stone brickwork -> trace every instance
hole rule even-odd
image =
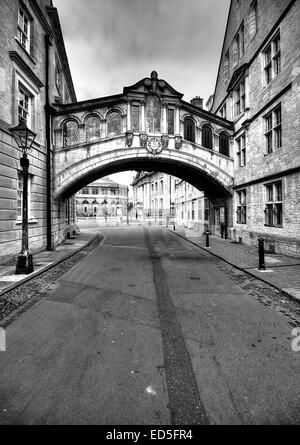
[[[299,123],[300,37],[299,31],[300,15],[300,1],[279,1],[275,0],[257,1],[257,31],[253,35],[253,1],[241,0],[237,6],[237,1],[233,0],[231,4],[212,108],[213,112],[221,113],[226,103],[226,117],[234,122],[235,129],[234,140],[234,166],[233,229],[230,233],[235,240],[257,245],[258,237],[263,237],[268,250],[293,255],[300,255],[299,245],[300,235],[300,176]],[[276,182],[282,185],[282,221],[278,224],[277,215],[273,214],[273,223],[269,224],[266,215],[268,198],[267,185]],[[272,112],[273,124],[276,119],[275,110],[281,107],[281,144],[276,145],[277,132],[273,131],[273,149],[268,153],[266,132],[267,128],[266,116]],[[271,81],[266,81],[266,50],[271,42],[273,58],[274,52],[274,39],[279,32],[280,68],[278,73],[272,60]],[[244,52],[234,65],[234,39],[243,22],[244,26]],[[238,85],[244,80],[245,84],[245,109],[237,114],[236,107]],[[242,189],[246,192],[246,220],[242,223],[238,221],[239,193]],[[244,166],[240,164],[239,138],[245,134],[246,162]],[[229,52],[229,66],[224,67],[226,56]]]
[[[50,49],[49,70],[49,90],[50,104],[58,100],[68,102],[76,100],[75,94],[65,53],[62,49],[62,38],[56,8],[47,8],[49,2],[45,0],[31,1],[3,0],[1,4],[0,25],[0,93],[1,97],[0,118],[0,263],[11,259],[19,253],[21,248],[21,232],[22,222],[17,210],[18,180],[18,175],[21,171],[20,164],[21,151],[17,146],[10,133],[9,128],[18,124],[18,101],[20,88],[27,93],[29,100],[29,115],[27,124],[37,135],[31,150],[28,155],[30,163],[29,172],[30,178],[29,249],[34,252],[45,248],[47,236],[47,218],[46,207],[47,203],[46,180],[46,120],[45,115],[46,93],[46,58],[45,35],[49,35],[52,41]],[[66,218],[64,212],[65,208],[59,210],[57,204],[53,201],[52,207],[53,213],[53,241],[56,245],[63,240],[65,236]],[[17,30],[19,7],[29,19],[28,46],[22,45]],[[60,66],[59,85],[57,83],[56,64]]]

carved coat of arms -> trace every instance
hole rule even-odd
[[[162,145],[161,138],[159,137],[150,137],[147,141],[147,148],[148,152],[154,155],[158,154],[162,151],[163,147]]]

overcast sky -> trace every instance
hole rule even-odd
[[[74,84],[78,100],[82,100],[122,93],[123,87],[131,85],[145,77],[150,76],[151,71],[156,70],[160,78],[165,80],[178,91],[184,94],[184,100],[188,101],[197,96],[204,97],[204,104],[214,89],[230,0],[54,0],[53,4],[58,10]]]

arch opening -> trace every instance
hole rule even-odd
[[[195,166],[172,160],[153,158],[135,158],[137,159],[119,160],[115,161],[87,172],[78,178],[75,178],[73,182],[69,183],[67,187],[62,190],[59,196],[65,199],[73,195],[87,185],[104,177],[117,173],[128,171],[149,171],[165,173],[183,180],[189,183],[200,191],[204,192],[209,199],[228,198],[232,196],[231,190],[223,186],[223,184],[207,172]]]

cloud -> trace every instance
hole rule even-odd
[[[87,0],[54,0],[54,5],[58,8],[75,87],[79,100],[121,93],[124,86],[132,84],[149,75],[153,69],[176,89],[185,94],[186,101],[196,95],[208,98],[214,87],[229,5],[229,0]]]

